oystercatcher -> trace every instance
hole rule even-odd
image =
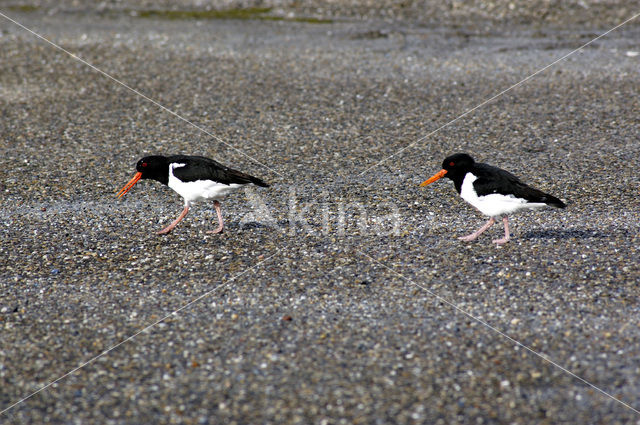
[[[442,165],[443,169],[420,185],[425,186],[445,176],[453,181],[456,189],[463,199],[475,207],[482,213],[490,217],[489,221],[474,233],[458,238],[464,241],[472,241],[496,222],[496,218],[502,216],[505,234],[503,238],[492,241],[499,245],[506,243],[510,238],[507,214],[523,209],[534,209],[549,206],[560,208],[567,207],[560,199],[524,184],[515,175],[496,167],[481,163],[476,163],[472,157],[465,153],[458,153],[445,158]]]
[[[270,186],[260,179],[227,167],[211,159],[200,156],[172,155],[174,156],[147,156],[139,160],[136,166],[137,173],[133,177],[118,193],[119,198],[125,194],[141,179],[149,179],[156,180],[168,186],[184,198],[184,209],[177,219],[165,228],[158,232],[158,234],[165,234],[169,232],[185,217],[194,201],[205,199],[213,199],[218,218],[219,226],[216,230],[208,233],[219,233],[223,231],[223,220],[220,205],[220,200],[233,191],[247,184],[252,183],[258,186],[265,187]]]

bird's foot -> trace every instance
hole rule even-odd
[[[223,227],[221,226],[219,227],[215,230],[211,231],[209,231],[206,233],[213,234],[223,233]]]
[[[479,235],[475,233],[473,233],[471,234],[465,236],[459,237],[457,238],[462,241],[469,242],[475,240]]]
[[[508,242],[511,239],[510,238],[504,238],[496,239],[492,241],[494,243],[498,245],[502,245]]]
[[[158,234],[166,234],[173,230],[180,221],[185,217],[189,210],[189,206],[187,205],[186,205],[183,210],[179,217],[166,227],[157,233]]]

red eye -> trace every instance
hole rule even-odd
[[[453,167],[455,164],[452,160],[449,164],[449,165]]]
[[[145,162],[144,161],[141,165],[143,166],[141,167],[147,167],[148,164]]]

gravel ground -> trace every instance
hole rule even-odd
[[[275,7],[237,19],[141,16],[143,10],[162,10],[163,3],[106,2],[92,10],[76,2],[10,3],[1,11],[215,135],[204,133],[0,17],[0,194],[0,411],[63,376],[59,381],[0,415],[0,423],[223,423],[227,424],[474,423],[640,423],[640,368],[639,239],[640,95],[640,22],[634,21],[434,134],[425,136],[632,15],[630,6],[612,2],[548,3],[510,8],[507,2],[450,3],[421,9],[419,2],[313,2],[215,3],[224,6]],[[472,244],[454,238],[477,229],[486,219],[460,200],[448,180],[420,189],[418,184],[438,170],[444,156],[466,150],[480,160],[507,168],[528,182],[567,201],[568,209],[525,213],[512,217],[513,240],[499,249],[489,242],[503,231],[497,226]],[[137,158],[150,153],[204,154],[271,182],[272,188],[249,188],[222,203],[227,227],[223,235],[206,234],[216,226],[212,204],[198,204],[170,236],[154,234],[180,213],[182,199],[161,184],[142,181],[120,201],[114,195],[132,176]],[[368,168],[410,144],[408,148],[375,168]],[[199,3],[181,2],[183,10],[198,10]]]

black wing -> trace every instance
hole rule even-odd
[[[183,163],[187,166],[174,168],[173,173],[177,178],[185,182],[201,180],[212,180],[224,184],[245,184],[252,183],[262,187],[269,187],[267,183],[260,179],[230,168],[225,166],[210,158],[199,156],[192,156],[176,155],[168,157],[169,162],[174,163]]]
[[[562,208],[566,206],[561,200],[553,196],[531,187],[521,181],[514,175],[506,171],[496,167],[480,163],[476,163],[472,172],[477,178],[473,184],[475,190],[479,196],[487,195],[495,193],[505,195],[511,195],[535,203],[544,203],[551,206]]]

